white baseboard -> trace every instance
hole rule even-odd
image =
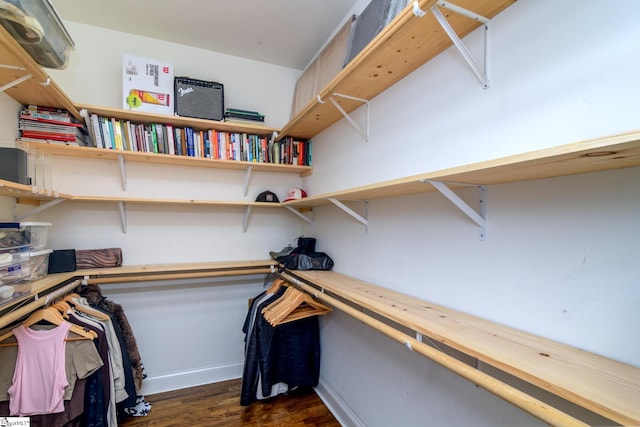
[[[155,377],[148,377],[143,381],[142,394],[148,395],[202,385],[214,383],[242,377],[243,367],[242,363],[211,367],[159,376]]]
[[[315,391],[340,424],[344,427],[365,427],[365,424],[359,419],[331,386],[320,377],[318,386],[315,387]]]

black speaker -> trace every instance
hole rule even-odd
[[[189,117],[221,121],[224,117],[224,89],[222,84],[217,82],[205,81],[193,79],[186,77],[177,77],[174,79],[175,85],[175,113],[179,116]]]
[[[27,185],[31,185],[31,180],[28,176],[28,164],[27,153],[21,149],[0,147],[0,179]]]

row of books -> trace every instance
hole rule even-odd
[[[42,140],[77,145],[90,145],[90,138],[86,129],[83,124],[70,115],[67,110],[30,105],[21,110],[18,123],[18,128],[23,139]]]
[[[304,165],[311,165],[311,141],[298,141],[288,137],[278,142],[268,137],[244,133],[219,131],[214,129],[200,130],[189,127],[176,127],[171,124],[154,123],[148,124],[133,123],[127,120],[90,114],[87,121],[95,146],[99,148],[175,155],[223,160],[232,160],[252,162]]]

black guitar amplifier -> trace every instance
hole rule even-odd
[[[189,117],[221,121],[224,117],[224,89],[221,83],[193,79],[186,77],[175,77],[175,113],[179,116]]]

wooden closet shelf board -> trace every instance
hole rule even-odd
[[[281,207],[281,203],[271,203],[248,201],[224,201],[210,200],[184,199],[170,199],[148,198],[121,197],[113,196],[83,196],[75,195],[70,197],[69,201],[80,202],[115,203],[120,202],[135,204],[156,204],[193,206],[198,205],[206,206],[235,207],[243,207],[276,208]]]
[[[82,104],[76,104],[78,110],[85,109],[90,113],[94,113],[101,116],[123,120],[127,120],[137,124],[172,124],[176,127],[191,127],[197,130],[207,130],[214,129],[220,131],[254,134],[264,136],[269,136],[278,129],[260,125],[248,123],[216,121],[179,116],[165,116],[156,114],[90,105]]]
[[[320,271],[292,271],[288,273],[313,285],[324,289],[344,299],[473,357],[607,418],[628,425],[640,425],[640,368],[615,361],[553,341],[486,320],[459,312],[334,272]]]
[[[309,166],[303,166],[279,164],[251,162],[228,160],[216,160],[208,158],[202,158],[164,154],[115,150],[90,147],[76,146],[45,142],[34,142],[18,140],[18,146],[26,150],[30,148],[60,156],[104,160],[118,160],[121,155],[126,161],[133,162],[180,166],[227,169],[238,170],[246,170],[249,166],[254,171],[266,171],[271,172],[294,173],[302,175],[307,174],[313,169]]]
[[[344,201],[355,200],[367,200],[435,191],[434,186],[421,181],[425,180],[482,185],[499,184],[615,169],[640,166],[640,130],[631,132],[549,148],[534,151],[442,170],[319,195],[284,203],[288,206],[316,206],[330,203],[329,197]]]
[[[0,25],[0,64],[13,67],[19,67],[24,69],[0,68],[0,86],[13,82],[29,73],[32,77],[4,91],[18,102],[24,105],[30,104],[48,107],[63,108],[67,110],[77,118],[82,118],[71,100],[62,90],[44,71],[34,60],[15,40],[4,28]]]
[[[71,199],[72,196],[62,193],[52,194],[42,191],[35,191],[35,187],[4,180],[0,180],[0,196],[28,199],[33,199],[45,201],[56,199]]]
[[[335,93],[370,100],[451,46],[451,40],[429,10],[437,0],[420,0],[419,4],[422,10],[428,13],[420,18],[414,15],[411,3],[362,50],[318,95],[324,103],[320,102],[316,99],[307,104],[280,132],[280,136],[291,136],[304,139],[311,138],[342,118],[342,114],[329,102],[328,97]],[[491,19],[516,0],[456,0],[451,3]],[[441,9],[458,36],[462,38],[480,26],[479,22],[456,13]],[[351,112],[361,106],[361,102],[340,98],[334,98],[346,112]]]

